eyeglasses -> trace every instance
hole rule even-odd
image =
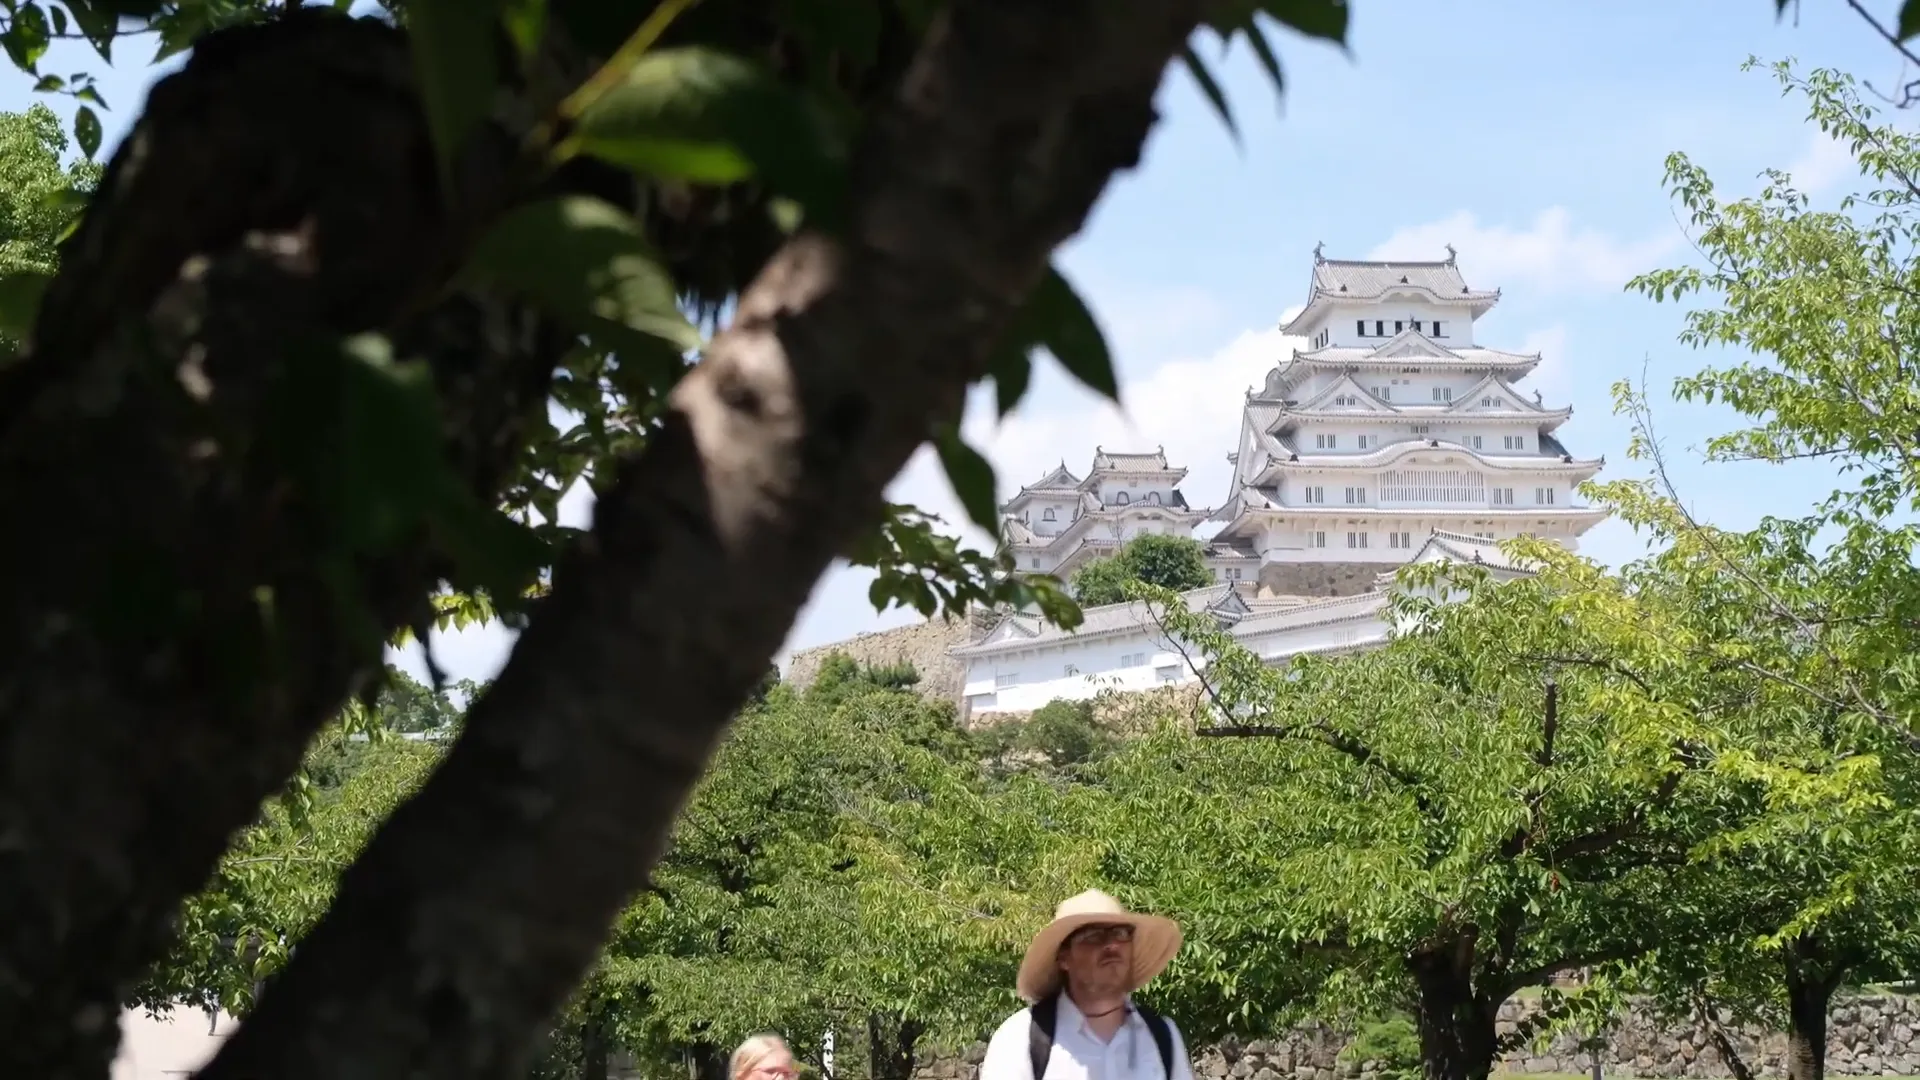
[[[1128,924],[1119,924],[1082,927],[1071,934],[1067,940],[1068,945],[1073,946],[1085,945],[1093,947],[1100,947],[1109,943],[1122,944],[1132,942],[1134,935],[1134,927]]]

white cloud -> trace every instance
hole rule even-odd
[[[1063,461],[1079,476],[1085,473],[1097,445],[1110,450],[1149,450],[1163,446],[1171,464],[1190,469],[1181,489],[1195,506],[1214,507],[1226,499],[1232,469],[1225,459],[1238,437],[1245,390],[1261,385],[1269,369],[1306,341],[1268,329],[1243,331],[1210,352],[1176,353],[1138,378],[1122,378],[1123,409],[1082,389],[1059,395],[1064,400],[1045,408],[1030,400],[1002,422],[996,419],[990,393],[975,394],[963,427],[969,439],[995,466],[1001,502]],[[916,617],[895,612],[877,621],[864,593],[871,577],[843,566],[828,573],[793,629],[781,654],[912,621]],[[888,497],[940,515],[968,542],[983,549],[991,543],[986,533],[968,523],[932,450],[922,448],[889,489]],[[1145,351],[1110,330],[1109,336],[1121,350],[1137,355]],[[1282,324],[1298,312],[1295,307],[1280,318]]]
[[[1852,153],[1846,144],[1821,131],[1813,130],[1807,149],[1784,170],[1792,177],[1794,186],[1804,193],[1812,194],[1824,191],[1840,181],[1859,175],[1859,167]]]
[[[1522,388],[1538,390],[1548,407],[1559,407],[1568,403],[1572,390],[1572,382],[1566,354],[1567,346],[1567,330],[1563,324],[1555,324],[1546,328],[1531,332],[1525,337],[1516,351],[1523,353],[1540,353],[1542,361],[1523,382]]]
[[[1677,233],[1628,242],[1591,228],[1577,229],[1567,208],[1556,206],[1542,211],[1524,228],[1481,223],[1475,214],[1462,210],[1438,221],[1399,229],[1367,256],[1373,259],[1435,259],[1451,244],[1458,250],[1461,267],[1469,280],[1487,288],[1524,284],[1542,291],[1567,291],[1590,288],[1613,289],[1654,266],[1681,240]]]

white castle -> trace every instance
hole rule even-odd
[[[1084,480],[1060,466],[1004,504],[1004,542],[1022,570],[1061,576],[1147,532],[1189,536],[1209,521],[1220,526],[1205,542],[1216,585],[1185,594],[1190,606],[1215,612],[1243,644],[1273,664],[1302,653],[1363,649],[1386,639],[1382,612],[1395,569],[1407,563],[1446,559],[1483,563],[1500,577],[1523,573],[1495,544],[1525,534],[1573,547],[1605,512],[1578,504],[1574,488],[1600,471],[1603,460],[1575,458],[1553,435],[1572,413],[1515,389],[1542,358],[1479,345],[1474,323],[1499,301],[1499,291],[1474,290],[1463,280],[1450,245],[1442,262],[1329,261],[1317,249],[1307,305],[1280,330],[1310,343],[1280,361],[1246,398],[1227,500],[1217,511],[1194,510],[1178,488],[1187,470],[1170,466],[1164,453],[1112,453],[1099,448]],[[1087,698],[1106,688],[1135,690],[1193,680],[1188,662],[1137,604],[1088,609],[1084,625],[1069,633],[1022,613],[1007,617],[986,637],[951,650],[966,667],[964,695],[970,712],[1031,710],[1057,698]]]

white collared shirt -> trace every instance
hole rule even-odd
[[[1044,1080],[1193,1080],[1184,1040],[1173,1020],[1166,1019],[1172,1039],[1173,1056],[1171,1078],[1165,1070],[1149,1029],[1129,1000],[1126,1020],[1109,1041],[1101,1041],[1068,995],[1059,996],[1056,1029]],[[979,1074],[979,1080],[1032,1080],[1030,1057],[1031,1009],[1023,1009],[1006,1020],[991,1037]]]

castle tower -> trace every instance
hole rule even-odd
[[[1541,359],[1477,345],[1474,323],[1498,302],[1499,292],[1473,289],[1463,280],[1449,246],[1447,259],[1435,262],[1370,262],[1316,258],[1307,307],[1281,330],[1310,341],[1273,369],[1245,403],[1229,499],[1213,518],[1224,523],[1214,542],[1258,558],[1260,591],[1267,595],[1345,595],[1367,590],[1379,574],[1409,560],[1435,531],[1498,541],[1529,533],[1572,547],[1605,513],[1576,503],[1572,488],[1598,473],[1604,461],[1575,458],[1552,434],[1572,413],[1515,388]]]
[[[1037,482],[1024,487],[1002,507],[1004,539],[1020,570],[1050,574],[1064,579],[1088,560],[1114,554],[1122,544],[1138,535],[1153,533],[1191,537],[1194,527],[1207,519],[1208,510],[1191,508],[1178,487],[1188,470],[1169,466],[1163,447],[1149,453],[1113,453],[1097,447],[1091,467],[1084,480],[1073,475],[1063,463]]]

